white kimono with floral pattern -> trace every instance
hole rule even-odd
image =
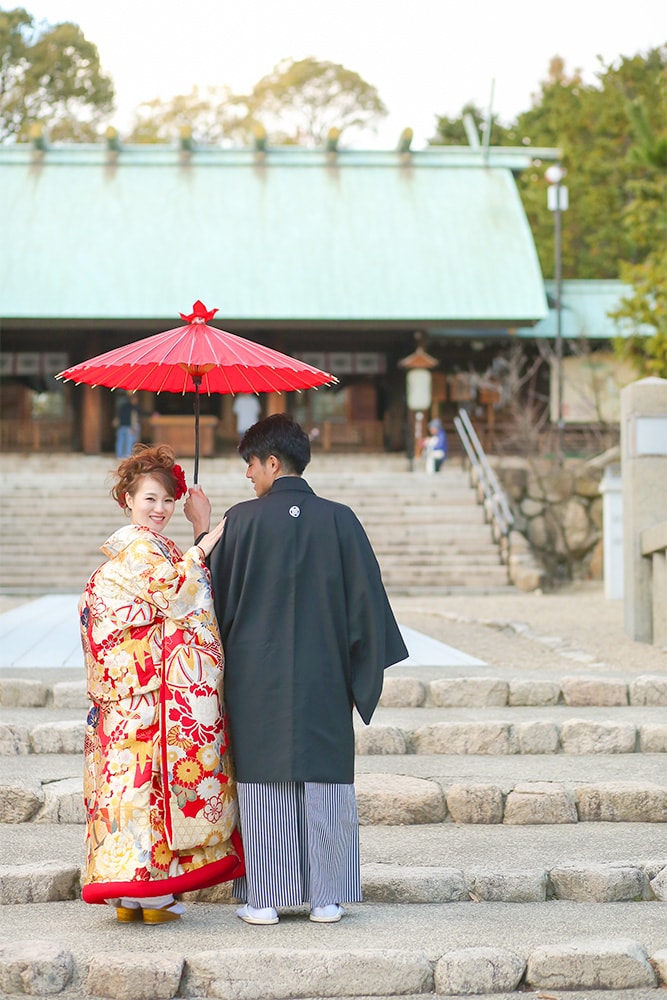
[[[82,899],[91,903],[111,901],[123,896],[146,897],[193,890],[236,878],[243,870],[241,841],[237,829],[237,803],[222,695],[224,659],[213,608],[210,578],[201,550],[194,546],[182,554],[174,542],[144,526],[128,525],[115,532],[101,549],[110,558],[92,575],[78,604],[91,710],[86,728],[84,790],[87,825],[87,860]]]

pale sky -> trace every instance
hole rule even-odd
[[[375,137],[346,138],[347,145],[394,148],[404,127],[414,128],[414,147],[421,148],[434,133],[436,114],[457,115],[468,100],[486,109],[493,89],[494,116],[505,122],[528,108],[554,54],[563,57],[568,70],[581,69],[587,82],[594,82],[600,55],[605,64],[667,42],[667,2],[663,0],[504,0],[250,0],[69,0],[0,0],[4,9],[22,5],[38,20],[75,21],[98,48],[103,68],[114,79],[118,110],[112,122],[121,132],[128,127],[131,112],[141,101],[189,93],[195,84],[201,87],[229,85],[235,92],[246,92],[281,59],[311,57],[343,64],[375,86],[390,113]]]

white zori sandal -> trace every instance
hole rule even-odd
[[[269,925],[276,924],[280,921],[277,912],[273,907],[261,908],[255,908],[246,903],[235,912],[240,919],[249,924],[262,925]]]
[[[339,922],[346,911],[338,904],[330,904],[323,907],[313,907],[310,913],[309,919],[314,922],[327,923]]]

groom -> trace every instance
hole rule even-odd
[[[385,593],[377,561],[364,530],[350,507],[318,497],[301,476],[310,459],[310,440],[302,428],[284,413],[262,419],[245,433],[238,447],[259,500],[239,503],[227,511],[224,535],[210,559],[216,608],[225,652],[225,696],[230,722],[247,876],[234,884],[235,896],[246,903],[236,913],[251,924],[277,924],[279,908],[309,903],[311,921],[336,923],[344,913],[340,902],[361,900],[357,810],[354,789],[354,752],[353,707],[368,725],[381,694],[384,668],[409,656]],[[201,491],[192,493],[184,509],[197,535],[207,529],[211,506]]]

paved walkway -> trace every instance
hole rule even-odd
[[[83,667],[83,659],[77,617],[77,603],[80,595],[47,595],[32,601],[28,601],[0,614],[0,668],[26,669],[43,668]],[[410,656],[401,663],[401,667],[461,667],[484,666],[483,661],[407,626],[400,628]]]

